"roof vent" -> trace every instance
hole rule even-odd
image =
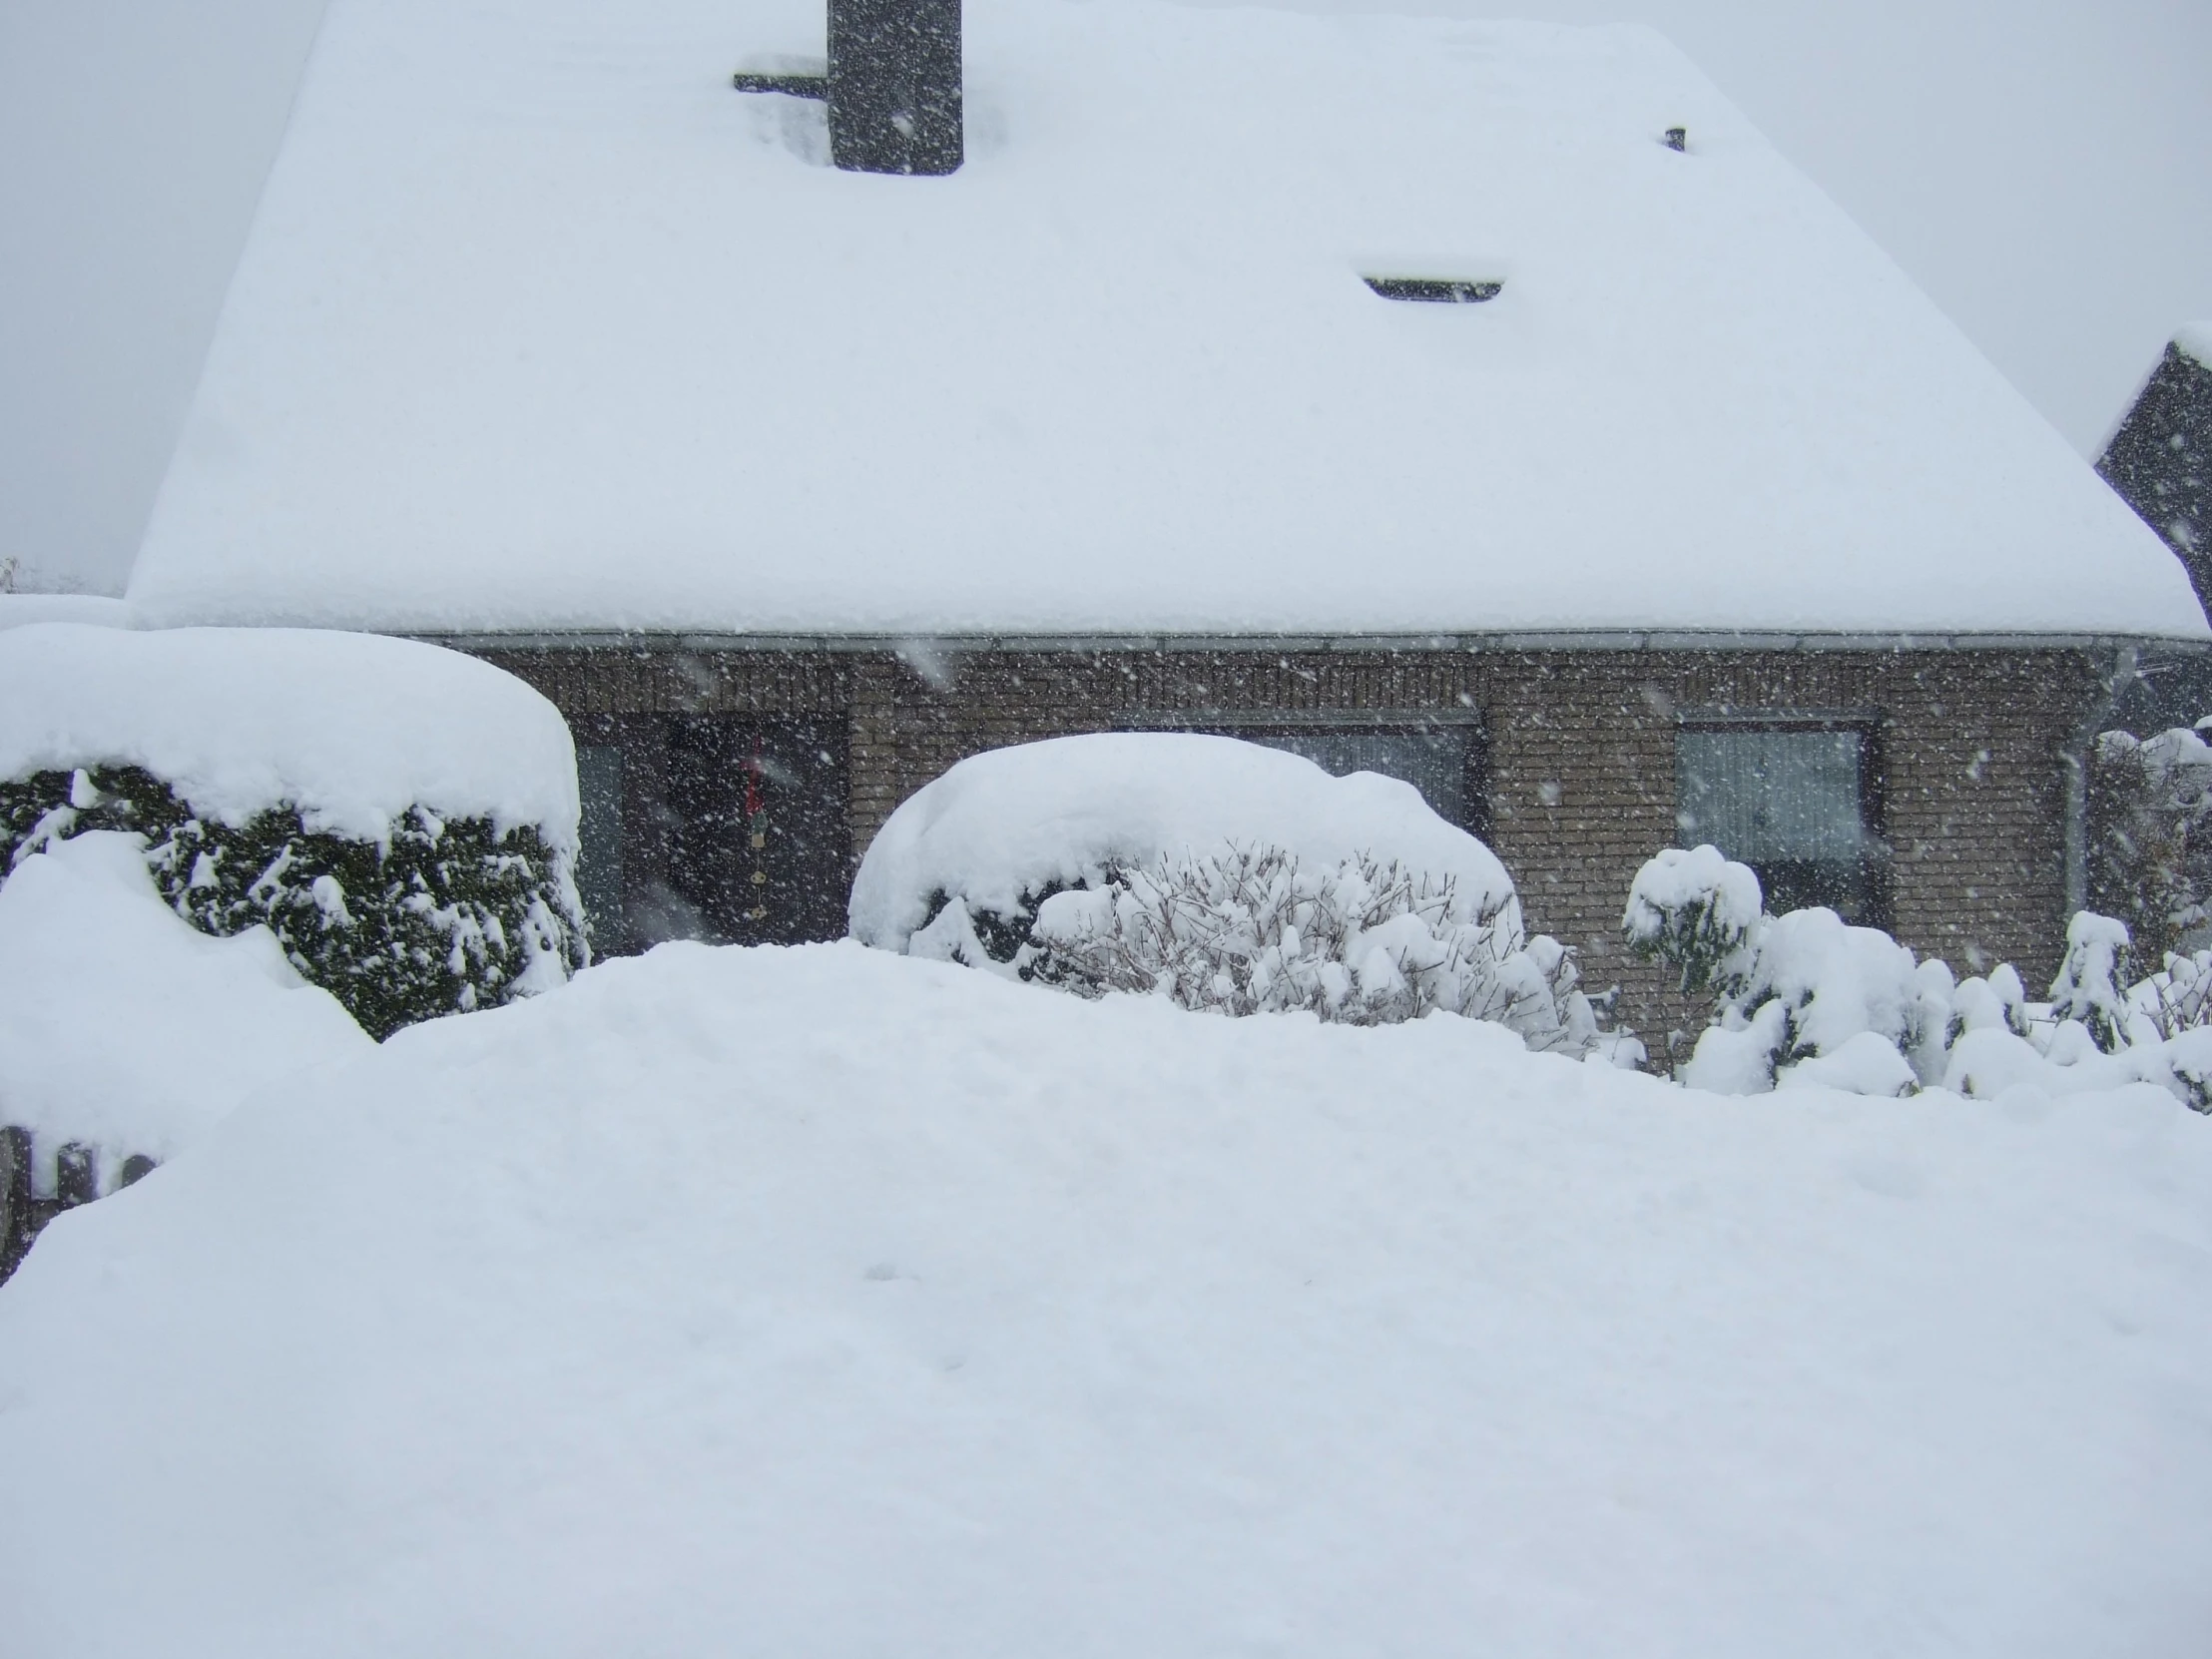
[[[953,173],[963,161],[961,0],[828,0],[828,75],[740,72],[732,77],[736,90],[816,98],[827,101],[831,160],[837,169],[880,174],[938,176]]]
[[[1485,302],[1497,296],[1503,285],[1501,280],[1483,279],[1379,276],[1368,276],[1363,278],[1371,289],[1380,296],[1393,300],[1457,304]]]
[[[1666,130],[1662,141],[1666,148],[1678,153],[1686,152],[1687,130],[1683,127],[1673,127]]]

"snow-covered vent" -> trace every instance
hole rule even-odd
[[[1677,153],[1686,153],[1687,131],[1685,127],[1671,127],[1665,130],[1662,141],[1665,147]]]
[[[1502,289],[1502,281],[1486,279],[1399,277],[1368,276],[1363,278],[1371,289],[1380,296],[1393,300],[1440,303],[1479,303],[1493,299]]]
[[[959,0],[830,0],[828,9],[828,59],[826,75],[741,71],[732,77],[736,90],[816,98],[827,102],[831,162],[841,170],[897,175],[946,175],[958,169],[963,159],[961,19]]]

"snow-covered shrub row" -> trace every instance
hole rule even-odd
[[[1905,1095],[1931,1085],[1985,1099],[2023,1082],[2057,1095],[2143,1082],[2160,1083],[2200,1112],[2212,1112],[2212,951],[2194,959],[2168,955],[2163,973],[2129,984],[2129,932],[2119,920],[2082,910],[2069,923],[2066,954],[2045,1004],[2029,1003],[2020,976],[2008,963],[1961,981],[1938,959],[1922,960],[1883,930],[1850,925],[1826,907],[1768,916],[1754,871],[1704,846],[1663,851],[1639,870],[1622,923],[1628,950],[1675,966],[1683,990],[1713,996],[1713,1021],[1676,1075],[1689,1086],[1732,1095],[1817,1083],[1865,1094]]]
[[[1509,876],[1481,841],[1439,819],[1410,785],[1367,773],[1337,779],[1304,758],[1227,738],[1179,734],[1100,734],[1008,748],[963,761],[897,809],[863,859],[851,900],[852,933],[864,942],[1096,995],[1112,990],[1163,994],[1187,1008],[1236,1014],[1306,1010],[1326,1020],[1382,1024],[1441,1009],[1508,1025],[1533,1048],[1642,1057],[1631,1039],[1603,1035],[1570,951],[1547,937],[1527,938]]]
[[[407,641],[285,631],[186,630],[171,634],[35,625],[0,634],[0,703],[11,715],[0,735],[0,872],[58,840],[93,830],[136,832],[161,893],[180,916],[219,937],[267,924],[299,974],[332,994],[377,1038],[417,1020],[491,1004],[559,982],[589,957],[573,876],[578,813],[573,748],[559,713],[528,687],[483,662]]]
[[[2212,918],[2212,749],[2200,731],[2177,727],[2140,741],[2126,732],[2106,732],[2097,741],[2091,777],[2090,886],[2092,902],[2125,921],[2139,948],[2162,951],[2200,944]]]

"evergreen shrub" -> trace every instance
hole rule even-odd
[[[330,992],[378,1041],[406,1025],[445,1014],[492,1006],[559,982],[590,959],[584,920],[568,861],[530,825],[499,831],[488,818],[444,818],[417,804],[396,820],[387,841],[362,841],[312,828],[298,806],[281,802],[235,826],[196,815],[163,780],[136,766],[45,771],[0,783],[0,869],[9,868],[50,841],[90,830],[139,833],[158,888],[180,917],[219,937],[267,924],[302,977]]]

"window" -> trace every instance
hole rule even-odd
[[[1770,722],[1686,723],[1677,738],[1677,817],[1684,845],[1707,842],[1758,872],[1770,913],[1825,904],[1856,924],[1885,925],[1887,918],[1887,863],[1881,833],[1880,776],[1874,723],[1780,719]]]
[[[593,932],[595,953],[611,953],[621,948],[625,938],[622,828],[622,751],[615,743],[581,743],[576,747],[581,801],[580,851],[576,880]]]
[[[1431,722],[1412,715],[1366,724],[1271,724],[1262,719],[1193,727],[1303,756],[1337,777],[1364,770],[1411,783],[1441,818],[1478,835],[1486,832],[1486,780],[1480,728],[1470,722]]]

